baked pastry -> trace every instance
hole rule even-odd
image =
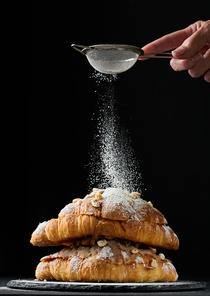
[[[152,246],[176,250],[179,246],[179,240],[174,232],[167,224],[166,220],[160,211],[154,208],[151,203],[141,199],[139,193],[131,193],[120,189],[112,188],[108,188],[104,190],[100,189],[95,189],[83,199],[74,199],[73,202],[64,207],[59,214],[58,219],[52,219],[46,222],[41,223],[33,233],[31,239],[31,243],[36,246],[48,246],[65,245],[76,239],[92,235],[102,235],[116,237],[141,243]]]
[[[59,214],[58,219],[52,219],[46,222],[41,223],[33,233],[31,239],[31,244],[39,246],[49,246],[66,245],[67,247],[56,253],[42,258],[36,269],[36,279],[43,280],[76,281],[131,282],[145,282],[168,281],[176,281],[178,277],[176,270],[171,261],[167,260],[163,254],[156,255],[156,250],[150,246],[172,249],[178,249],[179,243],[177,236],[169,226],[166,226],[167,222],[163,215],[149,203],[140,198],[140,194],[135,192],[130,193],[121,189],[111,188],[105,189],[95,189],[83,199],[74,199],[73,202],[64,207]]]
[[[176,281],[178,276],[175,268],[169,260],[167,260],[163,254],[155,255],[156,250],[152,248],[146,248],[126,240],[115,239],[96,237],[88,237],[79,242],[78,247],[71,246],[63,249],[55,254],[44,257],[38,265],[36,271],[36,279],[43,280],[75,281],[92,282],[97,282],[101,281],[106,282],[137,282]]]

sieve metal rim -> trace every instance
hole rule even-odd
[[[121,50],[134,52],[140,56],[144,54],[144,51],[140,48],[135,46],[122,44],[99,44],[95,45],[92,45],[87,47],[82,50],[83,53],[86,54],[88,53],[88,51],[97,49],[112,50]]]
[[[136,46],[121,44],[100,44],[87,46],[76,44],[72,44],[71,47],[72,47],[76,50],[84,55],[85,55],[91,50],[103,49],[108,50],[121,50],[135,52],[139,56],[144,55],[144,51],[140,48]]]

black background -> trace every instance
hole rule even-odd
[[[18,216],[23,217],[21,226],[17,222],[14,227],[17,238],[15,246],[17,256],[3,256],[0,267],[1,274],[33,276],[40,257],[55,252],[58,248],[40,248],[29,245],[30,235],[39,223],[52,218],[56,218],[60,210],[74,198],[85,196],[89,187],[87,183],[88,170],[84,167],[88,164],[93,132],[95,128],[98,106],[95,80],[89,78],[93,70],[84,57],[69,46],[73,43],[85,44],[116,43],[132,44],[141,47],[159,37],[175,30],[181,29],[200,19],[208,20],[207,8],[196,1],[130,1],[87,1],[35,2],[33,10],[32,61],[32,74],[31,95],[29,99],[29,184],[27,207],[19,207]],[[209,248],[209,185],[210,169],[209,144],[210,128],[209,109],[210,105],[209,84],[202,79],[192,79],[187,72],[176,73],[171,68],[168,60],[151,60],[139,62],[131,69],[120,75],[114,84],[119,115],[130,133],[139,162],[144,185],[142,189],[144,198],[151,201],[164,215],[180,239],[180,249],[176,251],[165,251],[166,256],[173,261],[181,277],[205,277],[210,263]],[[11,253],[8,245],[7,252]]]

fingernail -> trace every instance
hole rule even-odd
[[[181,55],[184,54],[185,50],[185,48],[183,47],[179,47],[173,51],[171,52],[174,53],[177,55]]]
[[[199,52],[195,54],[191,59],[192,61],[196,63],[202,59],[203,57],[203,55]]]

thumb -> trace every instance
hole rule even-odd
[[[210,22],[205,22],[201,27],[183,42],[181,46],[180,46],[172,52],[174,58],[182,59],[186,59],[191,57],[194,55],[207,44],[210,40],[208,40],[209,38],[210,26]]]

